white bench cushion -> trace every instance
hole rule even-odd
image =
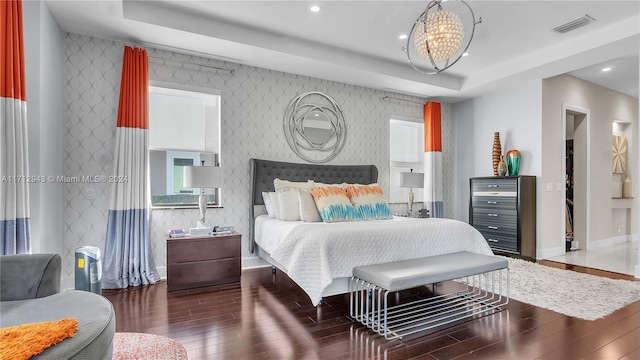
[[[454,279],[502,269],[508,267],[508,261],[502,258],[469,252],[458,252],[454,253],[424,258],[357,267],[353,268],[353,276],[360,279],[374,284],[389,291],[396,291]]]

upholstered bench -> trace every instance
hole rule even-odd
[[[459,252],[450,254],[374,265],[360,266],[353,269],[353,276],[350,283],[350,316],[388,339],[400,338],[404,336],[436,328],[476,316],[488,314],[501,310],[509,301],[509,280],[508,261],[503,258],[468,252]],[[431,284],[435,284],[450,280],[459,280],[465,284],[462,290],[441,294],[434,292],[433,296],[389,306],[389,293]],[[503,272],[506,272],[506,296],[501,295],[503,291]]]

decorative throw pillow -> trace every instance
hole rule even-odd
[[[333,184],[329,184],[318,182],[314,180],[309,180],[310,188],[317,187],[337,187],[344,188],[346,184],[347,183]]]
[[[360,219],[359,214],[352,204],[347,195],[346,188],[332,186],[328,187],[315,187],[310,190],[321,218],[325,222],[333,222],[359,220]]]
[[[275,214],[275,218],[281,220],[282,218],[279,203],[277,195],[275,192],[269,192],[269,195],[271,199],[271,201],[273,205],[273,209]]]
[[[312,185],[308,182],[295,182],[276,178],[274,181],[274,187],[278,198],[279,208],[282,220],[293,221],[300,221],[300,205],[297,190],[300,189],[309,189]]]
[[[365,185],[352,184],[346,187],[347,194],[355,208],[363,220],[386,219],[391,219],[392,215],[384,196],[384,192],[380,185],[376,183],[377,184]]]
[[[299,200],[298,189],[294,188],[280,188],[277,192],[278,201],[280,209],[281,219],[287,221],[300,221],[300,207]]]
[[[273,201],[269,192],[262,192],[262,195],[265,206],[269,217],[274,218],[276,217]]]
[[[305,222],[318,222],[322,221],[319,213],[313,198],[310,190],[302,189],[298,189],[298,193],[300,205],[300,219]]]

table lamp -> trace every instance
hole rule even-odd
[[[220,188],[222,185],[222,171],[220,167],[214,166],[205,166],[202,160],[202,166],[185,166],[183,169],[183,186],[187,188],[200,188],[199,203],[199,207],[201,219],[198,223],[197,228],[203,229],[206,228],[211,228],[206,226],[206,220],[205,216],[207,207],[207,197],[205,194],[205,188]]]
[[[412,190],[414,188],[422,188],[424,185],[424,173],[414,173],[412,168],[409,172],[400,172],[400,187],[405,188],[409,188],[408,199],[408,216],[410,217],[412,212],[412,208],[414,200],[414,194]]]

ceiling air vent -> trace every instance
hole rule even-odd
[[[577,28],[584,26],[592,22],[592,21],[596,21],[596,19],[588,15],[579,18],[561,25],[554,28],[553,31],[560,33],[566,33]]]

